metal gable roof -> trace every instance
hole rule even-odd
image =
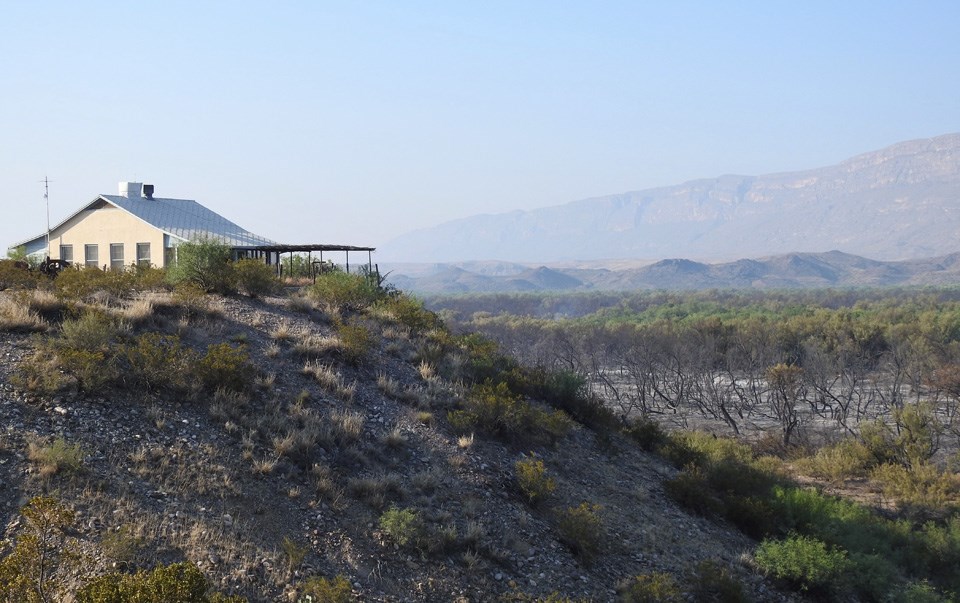
[[[185,241],[197,239],[214,239],[232,247],[250,247],[262,245],[275,245],[274,241],[250,232],[220,215],[192,200],[161,198],[133,198],[111,195],[101,195],[100,198],[132,214],[153,226]]]

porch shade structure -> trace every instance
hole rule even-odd
[[[259,245],[245,248],[245,251],[254,252],[248,256],[258,257],[262,255],[268,265],[274,264],[274,260],[279,269],[282,264],[282,256],[285,252],[290,254],[307,252],[312,264],[312,252],[318,252],[320,261],[323,262],[323,252],[343,252],[345,256],[345,263],[346,271],[350,273],[350,252],[367,252],[367,268],[370,273],[373,269],[372,253],[377,248],[360,246],[325,244],[275,244],[273,245]]]

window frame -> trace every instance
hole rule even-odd
[[[84,266],[91,266],[99,268],[99,244],[84,244]]]
[[[148,267],[152,264],[151,259],[151,246],[150,242],[138,242],[136,245],[136,264],[139,266],[143,266]],[[143,250],[145,250],[146,254],[142,254]]]
[[[110,243],[110,269],[116,271],[121,271],[125,268],[124,259],[124,243]],[[115,253],[119,249],[119,254]]]

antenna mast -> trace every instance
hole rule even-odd
[[[45,176],[43,183],[44,183],[44,196],[46,208],[46,219],[47,223],[46,242],[47,249],[46,254],[48,260],[50,256],[50,223],[49,200],[48,178]]]

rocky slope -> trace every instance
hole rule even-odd
[[[535,210],[469,217],[405,235],[381,247],[383,255],[397,261],[442,262],[485,259],[542,262],[570,259],[635,258],[656,259],[682,257],[711,261],[797,252],[817,252],[830,249],[886,260],[902,260],[941,255],[956,251],[955,237],[960,225],[960,133],[904,142],[824,168],[760,176],[727,175],[672,186],[593,198]]]
[[[166,293],[152,293],[135,301],[101,297],[89,302],[107,313],[123,313],[140,304],[131,332],[175,333],[192,347],[227,341],[246,349],[256,369],[256,390],[245,394],[218,393],[197,399],[115,385],[91,396],[69,389],[53,396],[30,394],[12,384],[37,345],[30,334],[0,332],[0,527],[8,539],[19,531],[18,508],[37,493],[51,493],[78,512],[75,536],[89,555],[87,571],[98,572],[184,560],[195,562],[219,589],[258,601],[292,601],[309,576],[346,576],[360,601],[495,601],[502,597],[545,596],[555,592],[590,601],[614,601],[618,586],[638,574],[664,570],[682,579],[700,560],[711,559],[732,570],[756,600],[789,600],[752,571],[747,561],[755,543],[737,532],[682,511],[663,492],[662,481],[676,470],[615,435],[610,441],[579,425],[555,447],[527,443],[511,446],[494,439],[457,437],[445,416],[461,394],[457,384],[438,378],[423,361],[430,338],[381,317],[361,318],[376,338],[365,358],[354,366],[336,353],[309,350],[311,343],[333,335],[337,312],[329,313],[303,298],[214,298],[199,312],[186,312]],[[591,563],[576,555],[558,538],[556,511],[587,501],[601,505],[601,551]],[[531,454],[541,459],[557,483],[556,493],[536,509],[525,502],[514,481],[514,462]],[[424,522],[426,542],[417,547],[401,546],[381,527],[380,518],[391,507],[415,509]],[[83,451],[80,468],[50,472],[33,451],[59,439]],[[310,357],[339,378],[340,388],[324,385],[303,370]]]

